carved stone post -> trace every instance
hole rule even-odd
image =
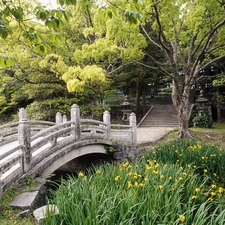
[[[22,145],[23,157],[23,169],[24,173],[27,173],[29,171],[31,164],[31,149],[30,132],[30,126],[28,121],[27,120],[26,116],[26,112],[24,108],[21,108],[19,112],[19,123],[20,123],[18,127],[18,140],[21,145]]]
[[[74,128],[72,133],[73,137],[74,135],[75,141],[79,141],[81,137],[80,122],[80,110],[78,105],[77,104],[73,104],[71,108],[71,121],[75,122],[73,123],[75,124],[70,125]]]
[[[56,115],[56,124],[60,124],[64,121],[63,120],[62,116],[60,112],[57,112]]]
[[[107,134],[106,138],[109,139],[110,137],[111,128],[111,124],[109,123],[111,123],[110,119],[110,115],[109,111],[106,110],[103,115],[103,122],[107,124],[106,127],[107,125]]]
[[[64,114],[62,119],[63,123],[66,123],[67,121],[67,116],[65,115]]]
[[[130,121],[130,126],[132,126],[131,131],[132,129],[132,144],[136,144],[137,140],[137,135],[136,120],[136,115],[132,112],[130,115],[130,119],[129,117]]]

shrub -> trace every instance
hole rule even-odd
[[[198,115],[194,117],[193,122],[195,127],[204,128],[211,128],[212,126],[212,121],[210,117],[205,115],[206,116],[200,116]]]

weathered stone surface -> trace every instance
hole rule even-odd
[[[55,215],[59,214],[59,211],[57,206],[55,205],[48,205],[50,206],[44,205],[46,206],[43,206],[33,211],[33,214],[38,224],[41,224],[46,217],[47,213],[51,213],[51,214]]]
[[[38,191],[33,191],[35,192],[28,192],[22,193],[16,197],[14,199],[10,204],[10,206],[15,207],[17,207],[24,210],[27,209],[28,209],[34,204],[35,200],[38,195]]]
[[[28,217],[28,216],[30,212],[30,211],[31,210],[27,209],[25,210],[19,213],[21,214],[18,214],[22,217]]]
[[[25,211],[20,213],[21,216],[25,216],[30,213],[29,212],[31,208],[34,209],[46,204],[45,197],[45,186],[46,180],[41,178],[36,178],[37,183],[33,188],[32,186],[32,191],[28,192],[22,193],[17,196],[11,201],[10,206],[18,208]],[[19,189],[16,191],[22,192],[25,187],[26,189],[26,183],[23,187],[23,189]],[[25,212],[27,211],[28,213]]]
[[[125,161],[129,160],[127,161],[133,160],[138,157],[139,153],[139,150],[138,152],[136,146],[119,145],[114,145],[111,147],[113,147],[115,151],[113,155],[113,158],[116,160],[121,161],[121,162]]]

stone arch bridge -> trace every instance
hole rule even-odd
[[[56,122],[38,121],[27,121],[25,108],[20,109],[19,114],[19,120],[20,121],[0,126],[0,197],[4,194],[9,187],[13,185],[26,175],[39,176],[47,176],[66,163],[80,156],[93,153],[109,154],[109,147],[116,143],[126,144],[132,146],[136,145],[137,132],[136,131],[136,117],[134,113],[130,113],[130,124],[128,125],[111,124],[110,119],[110,113],[106,110],[103,115],[103,121],[99,121],[90,119],[80,119],[80,113],[79,106],[75,104],[71,107],[70,121],[67,121],[66,117],[61,115],[61,113],[56,113]]]

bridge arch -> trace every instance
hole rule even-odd
[[[110,141],[98,140],[88,140],[78,143],[74,143],[61,149],[58,149],[55,153],[43,160],[33,168],[32,168],[30,172],[32,175],[36,175],[42,177],[47,177],[62,166],[71,161],[72,160],[85,155],[94,154],[98,153],[99,154],[110,154],[107,150],[108,147],[112,144]]]

